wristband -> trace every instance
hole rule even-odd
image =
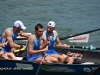
[[[23,48],[23,45],[20,45],[20,48]]]

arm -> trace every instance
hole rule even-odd
[[[12,34],[10,30],[6,30],[5,33],[6,37],[8,41],[7,41],[9,44],[11,48],[20,48],[20,45],[14,43],[13,39],[12,38]]]
[[[50,40],[46,40],[46,36],[43,34],[41,38],[42,39],[41,42],[40,49],[46,48],[50,43]]]
[[[30,36],[28,39],[28,43],[27,43],[29,55],[30,54],[33,55],[31,54],[36,54],[41,53],[46,51],[46,49],[34,50],[33,51],[34,45],[34,40],[33,36]]]
[[[56,44],[57,47],[66,48],[70,48],[70,45],[64,44],[63,45],[57,36],[56,42],[57,40],[57,46]]]
[[[58,36],[58,35],[57,31],[54,31],[54,32],[56,36],[56,42],[57,46],[56,44],[57,47],[66,48],[70,48],[70,45],[64,44],[62,44]]]
[[[1,42],[0,47],[3,47],[4,45],[4,43],[2,43]]]
[[[6,44],[7,46],[7,43],[2,43],[1,42],[0,47],[5,47]]]
[[[20,30],[19,36],[21,36],[29,38],[31,36],[31,32],[29,35],[29,33],[25,33],[21,31]]]

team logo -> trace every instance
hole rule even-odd
[[[86,66],[83,70],[86,72],[91,72],[91,69],[87,67]]]

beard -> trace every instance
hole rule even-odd
[[[41,37],[42,35],[43,34],[39,34],[38,37]]]
[[[50,34],[54,31],[47,31],[48,34]]]

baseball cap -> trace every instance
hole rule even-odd
[[[55,22],[53,21],[49,21],[48,23],[48,27],[49,26],[55,27]]]
[[[24,30],[25,28],[26,30],[26,28],[23,23],[19,20],[18,20],[14,22],[14,26],[17,27],[19,27]]]

